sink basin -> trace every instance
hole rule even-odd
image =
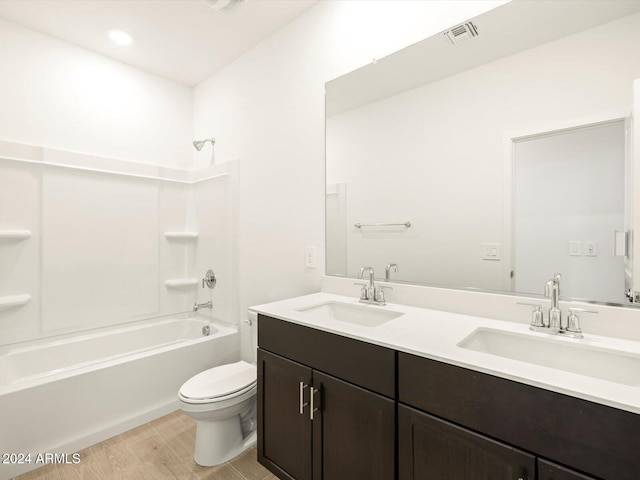
[[[297,311],[306,313],[305,314],[318,320],[328,319],[363,326],[372,327],[376,327],[402,315],[403,313],[382,309],[376,306],[363,306],[340,302],[332,301],[298,309]]]
[[[478,329],[457,345],[458,347],[533,364],[626,385],[633,386],[640,386],[640,356],[585,344],[572,343],[562,338],[553,337],[545,338],[490,329]]]

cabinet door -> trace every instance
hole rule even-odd
[[[535,480],[535,458],[530,455],[419,411],[400,405],[398,413],[399,480]]]
[[[538,480],[595,480],[594,478],[576,472],[560,466],[546,460],[538,459]]]
[[[303,414],[300,414],[300,382],[307,386],[311,384],[311,369],[299,364],[259,349],[258,358],[258,460],[281,478],[289,478],[297,480],[310,480],[312,475],[311,471],[312,439],[311,423],[309,419],[309,407],[305,405]],[[304,401],[308,403],[309,387],[304,389]]]
[[[319,411],[314,414],[313,426],[314,446],[314,480],[389,480],[395,478],[395,408],[394,401],[327,375],[313,371],[313,383],[321,402]]]

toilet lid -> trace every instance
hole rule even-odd
[[[239,361],[234,363],[218,366],[202,372],[196,375],[183,384],[179,392],[181,396],[187,399],[198,400],[214,399],[231,395],[245,391],[251,388],[256,384],[257,372],[256,366],[243,361]]]

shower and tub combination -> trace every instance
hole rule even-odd
[[[4,210],[0,222],[0,263],[4,266],[0,287],[0,452],[18,454],[73,453],[179,408],[182,401],[205,405],[233,394],[220,391],[198,397],[191,392],[179,399],[177,392],[193,378],[217,366],[234,365],[240,361],[240,333],[235,288],[237,281],[235,226],[237,163],[226,162],[194,171],[180,171],[0,141],[0,202]],[[42,466],[16,462],[0,464],[0,480]],[[201,286],[200,276],[209,265],[214,265],[218,278],[215,293]],[[251,415],[243,405],[243,419]],[[194,305],[208,306],[194,311]]]

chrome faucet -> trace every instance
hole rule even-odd
[[[365,272],[369,272],[369,281],[368,285],[364,284],[363,288],[361,290],[361,301],[366,300],[370,300],[375,298],[375,290],[374,275],[375,275],[373,267],[362,267],[359,273],[358,278],[362,279]]]
[[[388,282],[390,281],[390,277],[391,269],[395,269],[394,270],[397,274],[398,270],[398,265],[394,263],[393,263],[386,265],[385,276],[385,281]]]
[[[583,338],[579,317],[575,312],[588,313],[599,313],[596,311],[573,307],[569,308],[569,315],[565,326],[562,321],[562,314],[559,306],[560,294],[561,275],[557,272],[552,279],[546,282],[545,287],[545,296],[551,299],[551,305],[548,315],[548,319],[546,322],[542,310],[542,305],[533,303],[517,302],[521,305],[528,305],[534,307],[530,325],[530,330],[557,335],[563,335],[575,338]]]
[[[369,273],[369,283],[355,283],[362,286],[359,301],[362,303],[372,304],[382,306],[386,305],[383,288],[393,288],[386,286],[380,286],[376,287],[374,281],[375,275],[373,267],[361,267],[358,277],[362,279],[366,271]]]
[[[207,308],[212,309],[213,307],[212,301],[210,299],[210,301],[202,303],[194,303],[193,310],[197,312],[199,308]]]
[[[559,307],[561,275],[560,273],[556,273],[553,278],[546,283],[545,288],[545,296],[551,299],[551,306],[549,310],[549,320],[548,325],[551,330],[556,333],[565,330],[565,327],[562,322],[562,314]]]

